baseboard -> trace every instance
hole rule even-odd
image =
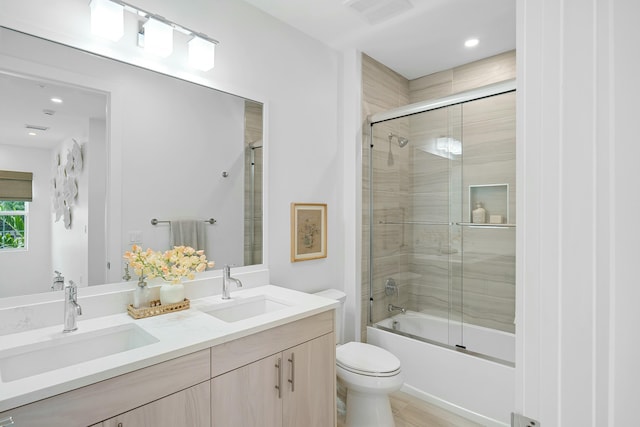
[[[501,422],[496,420],[474,412],[422,391],[412,386],[405,383],[401,388],[401,391],[434,405],[461,416],[472,421],[488,427],[510,427],[510,424]]]

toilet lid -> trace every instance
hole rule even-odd
[[[396,356],[381,348],[369,344],[358,342],[350,342],[341,346],[336,349],[336,359],[337,365],[352,372],[359,373],[366,375],[387,376],[395,375],[400,369],[400,361]]]

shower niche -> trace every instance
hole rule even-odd
[[[480,185],[470,185],[468,190],[469,198],[468,204],[469,208],[468,219],[468,223],[491,225],[496,225],[509,224],[509,184],[484,184]],[[485,210],[485,220],[480,222],[474,220],[473,212],[478,205]]]

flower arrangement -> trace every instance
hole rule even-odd
[[[201,272],[214,266],[214,262],[207,260],[203,250],[197,251],[191,247],[187,246],[176,246],[172,249],[164,252],[156,251],[149,249],[143,250],[138,245],[133,245],[131,251],[126,251],[124,257],[128,262],[138,276],[150,279],[158,277],[173,284],[178,284],[184,278],[191,280],[195,279],[195,273]]]

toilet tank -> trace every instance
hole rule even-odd
[[[336,344],[339,344],[343,342],[343,322],[344,318],[345,308],[346,293],[340,290],[334,289],[326,289],[319,292],[313,293],[316,295],[327,298],[339,301],[341,305],[336,309],[335,318],[335,328]]]

